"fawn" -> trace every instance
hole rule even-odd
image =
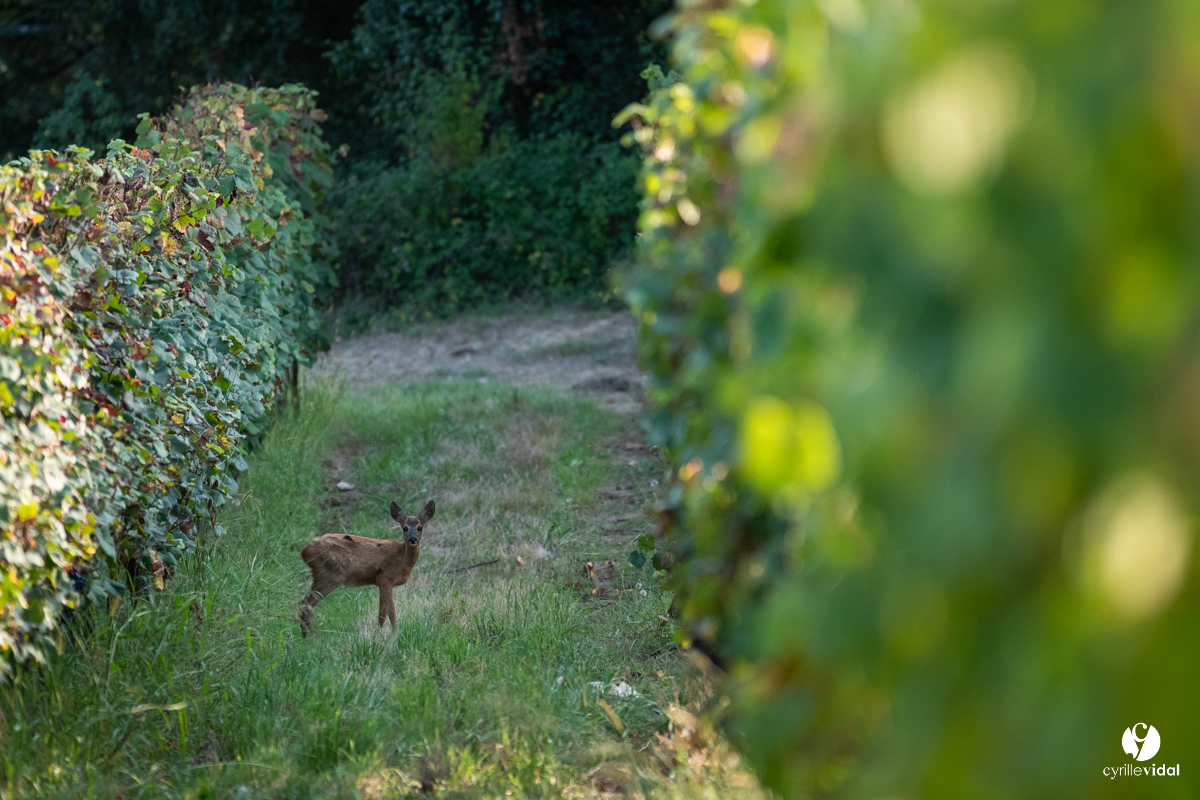
[[[345,534],[325,534],[312,541],[301,550],[301,557],[312,571],[313,583],[311,591],[301,604],[300,619],[303,637],[311,633],[312,609],[335,589],[343,585],[351,587],[378,586],[380,594],[378,621],[381,628],[387,618],[394,630],[396,625],[393,589],[407,582],[420,554],[420,542],[424,525],[434,516],[435,504],[431,499],[416,516],[409,516],[393,501],[390,506],[391,517],[401,525],[406,540],[376,539]]]

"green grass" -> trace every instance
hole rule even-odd
[[[0,688],[0,797],[216,797],[253,798],[401,797],[418,791],[446,797],[575,797],[618,788],[664,796],[720,796],[753,791],[720,744],[702,747],[698,730],[685,745],[664,716],[672,707],[704,703],[704,679],[670,648],[669,598],[650,573],[623,564],[630,540],[652,527],[643,510],[662,465],[643,452],[621,449],[637,433],[633,423],[581,401],[473,383],[439,383],[347,396],[320,389],[309,392],[299,410],[280,419],[242,477],[243,494],[219,516],[225,534],[205,531],[164,591],[124,602],[113,614],[80,615],[59,657]],[[341,588],[315,609],[315,636],[301,639],[296,609],[309,584],[298,550],[317,533],[343,530],[366,536],[392,537],[387,505],[393,499],[413,511],[428,497],[437,498],[437,514],[424,533],[421,559],[409,584],[396,590],[397,630],[376,629],[377,590]],[[594,595],[581,565],[609,556],[623,563],[614,586]],[[593,681],[630,683],[638,696],[604,696],[621,727],[598,704]],[[339,478],[357,485],[349,494],[330,487]]]

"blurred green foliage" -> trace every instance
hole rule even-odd
[[[606,293],[603,280],[611,262],[627,254],[637,225],[636,156],[621,149],[610,123],[613,114],[643,90],[637,73],[658,56],[644,30],[667,6],[660,0],[625,0],[604,6],[557,2],[523,6],[497,0],[447,3],[425,0],[400,4],[367,0],[352,37],[331,49],[330,58],[359,119],[372,123],[351,144],[350,177],[339,186],[333,207],[337,208],[342,282],[347,292],[420,313],[525,295],[559,299]]]
[[[320,300],[333,287],[322,197],[332,177],[313,94],[300,86],[257,90],[228,84],[195,89],[171,114],[155,119],[143,114],[136,147],[114,140],[103,160],[78,147],[63,153],[36,150],[0,169],[0,558],[0,677],[16,662],[42,661],[47,648],[64,649],[61,616],[85,601],[112,608],[126,587],[162,589],[179,557],[192,548],[192,531],[236,490],[245,437],[260,434],[290,366],[310,361],[322,344]]]
[[[688,636],[727,669],[717,714],[766,782],[786,797],[1182,797],[1194,794],[1200,589],[1194,548],[1200,394],[1197,210],[1200,5],[1178,2],[963,3],[760,0],[755,3],[682,7],[660,27],[672,37],[675,77],[650,70],[652,96],[627,111],[644,152],[641,267],[627,277],[626,293],[641,322],[640,355],[652,378],[652,432],[678,470],[663,515],[675,559],[673,578]],[[1139,721],[1157,726],[1163,747],[1153,764],[1182,764],[1182,777],[1105,777],[1103,768],[1136,764],[1121,749],[1122,732]]]

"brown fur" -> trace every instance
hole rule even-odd
[[[395,630],[396,623],[392,589],[407,582],[420,554],[420,541],[424,525],[434,516],[435,504],[431,499],[417,516],[408,516],[394,501],[390,507],[391,517],[400,524],[403,540],[376,539],[346,534],[325,534],[312,541],[301,550],[301,557],[311,570],[313,579],[312,589],[301,605],[300,618],[303,636],[311,634],[312,609],[339,586],[359,587],[378,586],[380,594],[378,621],[381,628],[387,619]]]

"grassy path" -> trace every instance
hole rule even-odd
[[[15,686],[0,687],[0,797],[383,798],[425,794],[446,797],[594,797],[618,792],[662,796],[758,796],[731,756],[688,717],[703,697],[702,677],[670,649],[669,599],[650,574],[623,564],[629,541],[651,526],[644,510],[662,465],[638,446],[631,419],[541,391],[450,381],[344,395],[325,389],[310,390],[299,412],[280,420],[242,478],[242,496],[220,516],[224,534],[208,531],[164,591],[91,618],[90,631],[45,669],[26,672]],[[391,537],[390,500],[414,510],[430,496],[439,504],[411,582],[396,591],[397,631],[377,630],[375,589],[340,589],[315,610],[315,637],[301,640],[295,611],[308,583],[298,549],[320,531]],[[610,557],[623,567],[596,593],[582,566]],[[636,690],[622,697],[610,689],[618,682]],[[340,479],[357,486],[348,493],[331,488]]]

